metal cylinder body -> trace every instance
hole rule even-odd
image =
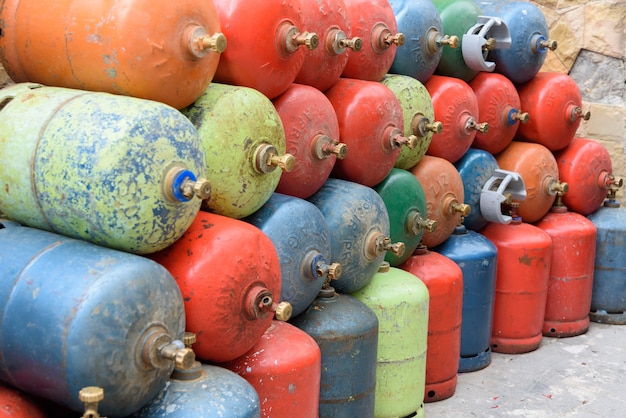
[[[4,384],[0,382],[0,416],[7,418],[46,418],[46,411],[39,404],[38,400],[19,390]]]

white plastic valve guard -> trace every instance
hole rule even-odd
[[[490,61],[486,61],[487,54],[482,47],[487,43],[487,38],[494,38],[496,42],[495,49],[508,49],[511,45],[511,39],[510,32],[506,23],[497,17],[485,16],[478,16],[476,25],[472,27],[463,35],[462,44],[462,50],[463,58],[467,66],[471,69],[477,71],[493,72],[495,68],[495,63]]]
[[[503,224],[507,224],[512,221],[512,217],[502,213],[501,204],[506,200],[505,193],[510,195],[512,200],[523,201],[526,197],[526,191],[524,182],[519,173],[500,169],[495,169],[493,175],[484,185],[481,191],[480,204],[481,215],[488,221]]]

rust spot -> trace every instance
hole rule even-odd
[[[522,264],[524,264],[530,266],[533,259],[526,254],[523,255],[523,256],[519,258],[519,262]]]
[[[187,250],[187,255],[189,256],[193,256],[193,251],[190,249]]]
[[[6,183],[4,188],[6,193],[8,194],[9,192],[9,185],[7,184]]]

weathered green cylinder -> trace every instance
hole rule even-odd
[[[203,205],[204,210],[237,219],[245,217],[255,212],[269,199],[279,183],[283,169],[290,172],[296,162],[293,156],[285,153],[286,139],[283,125],[279,115],[271,100],[253,88],[216,83],[211,83],[204,93],[190,106],[182,110],[183,114],[188,117],[199,132],[206,157],[207,175],[213,186],[213,192]]]
[[[205,176],[204,154],[196,128],[177,110],[159,102],[105,93],[44,86],[33,83],[20,83],[0,90],[0,154],[3,161],[0,165],[0,210],[7,217],[25,225],[92,242],[100,245],[138,254],[152,253],[167,247],[183,235],[200,209],[201,200],[210,193],[210,183],[200,178]]]
[[[383,263],[370,282],[352,295],[373,310],[379,320],[375,399],[375,417],[389,417],[424,416],[423,404],[425,384],[429,302],[429,295],[427,286],[414,275],[406,271],[392,267],[387,263]]]
[[[430,94],[424,85],[418,80],[412,77],[402,75],[388,74],[380,81],[392,91],[399,100],[402,110],[404,122],[404,136],[416,135],[418,139],[418,144],[412,149],[408,147],[402,147],[399,157],[395,164],[395,168],[408,169],[416,165],[425,154],[431,142],[433,134],[441,132],[443,124],[434,120],[434,109]]]

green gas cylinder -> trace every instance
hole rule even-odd
[[[424,417],[423,403],[425,384],[427,340],[428,326],[429,298],[428,287],[412,273],[391,266],[384,262],[368,284],[351,295],[373,310],[379,322],[375,399],[375,417],[385,418],[411,416]]]

